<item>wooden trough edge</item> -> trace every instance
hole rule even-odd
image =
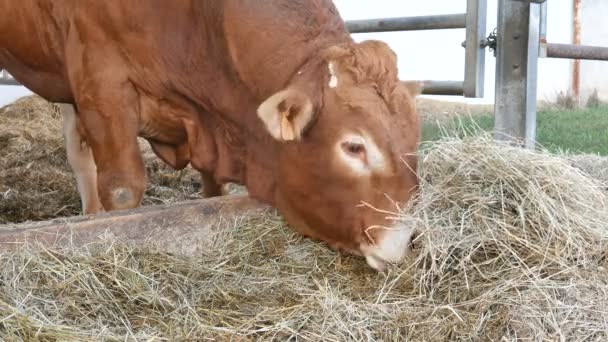
[[[186,255],[195,255],[207,248],[211,247],[213,233],[228,225],[233,224],[243,218],[262,213],[271,208],[245,195],[231,195],[199,200],[186,201],[174,204],[143,207],[131,210],[115,211],[88,216],[78,216],[62,219],[12,225],[0,225],[0,252],[20,249],[26,244],[34,242],[49,247],[67,246],[80,247],[96,242],[105,241],[117,241],[137,245],[152,244],[164,251]]]

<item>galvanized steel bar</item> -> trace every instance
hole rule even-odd
[[[4,78],[0,79],[0,85],[13,86],[20,86],[21,84],[14,79],[2,79]]]
[[[422,85],[422,89],[421,93],[425,95],[447,95],[462,96],[464,92],[464,82],[460,81],[444,81],[427,80],[423,81],[420,81]]]
[[[541,5],[521,1],[507,0],[499,0],[497,39],[495,116],[495,138],[499,140],[523,143],[526,148],[534,148],[536,137],[536,113],[538,60],[540,36]]]
[[[547,46],[547,57],[552,58],[574,59],[589,60],[597,60],[608,61],[608,47],[603,47],[583,45],[548,43]]]
[[[487,0],[467,0],[467,10],[465,52],[464,96],[471,98],[484,98],[485,63],[485,48],[480,44],[486,37],[486,24]]]
[[[350,33],[365,33],[380,32],[403,31],[433,30],[444,29],[457,29],[466,28],[466,14],[449,14],[447,15],[421,16],[411,17],[380,18],[376,19],[356,20],[346,21],[346,27]]]
[[[540,44],[539,49],[539,58],[546,58],[547,56],[546,48],[547,44],[547,2],[542,2],[540,10],[541,11],[540,18],[540,27],[539,40]]]
[[[2,71],[0,74],[0,85],[16,85],[14,86],[22,85],[10,76],[6,70],[2,70]]]
[[[581,46],[581,0],[573,0],[572,39],[572,43],[577,46]],[[574,59],[572,62],[571,87],[572,96],[574,97],[577,107],[580,103],[580,79],[581,63],[580,59]]]

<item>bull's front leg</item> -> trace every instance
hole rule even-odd
[[[222,185],[217,182],[214,178],[213,175],[207,172],[200,172],[201,176],[202,184],[202,194],[203,198],[209,198],[221,196],[225,194]]]
[[[126,82],[116,83],[102,80],[98,81],[90,80],[77,97],[79,116],[84,128],[97,168],[97,183],[100,200],[106,211],[135,208],[140,205],[147,184],[147,176],[137,140],[139,130],[138,99],[137,93],[130,83]]]

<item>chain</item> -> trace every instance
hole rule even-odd
[[[482,40],[480,44],[482,48],[488,47],[491,52],[493,52],[494,57],[496,57],[497,39],[497,28],[495,28],[488,36],[486,39]]]
[[[493,52],[494,57],[496,57],[497,39],[497,28],[495,28],[488,36],[488,37],[480,41],[480,48],[484,48],[488,47],[491,52]],[[466,47],[466,41],[463,41],[461,45],[462,47]]]

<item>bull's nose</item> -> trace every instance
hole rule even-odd
[[[411,242],[415,232],[414,227],[406,225],[400,224],[389,229],[385,229],[379,233],[375,244],[361,246],[361,252],[366,258],[367,264],[375,270],[379,272],[383,272],[389,263],[401,263],[411,252]]]
[[[378,272],[383,272],[386,270],[387,264],[386,262],[379,258],[373,255],[367,255],[366,258],[367,264],[372,268]]]

